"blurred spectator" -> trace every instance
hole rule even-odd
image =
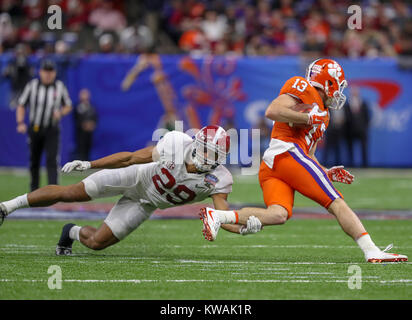
[[[66,16],[66,21],[65,26],[71,31],[80,32],[83,27],[87,24],[88,20],[88,8],[84,1],[78,0],[66,0],[68,1],[63,1],[65,14]]]
[[[11,16],[7,13],[1,13],[0,16],[0,43],[1,45],[4,49],[13,48],[16,43],[17,38],[16,37],[17,33],[12,23]]]
[[[123,13],[115,9],[113,0],[102,0],[97,8],[91,11],[88,21],[92,26],[96,27],[96,34],[99,35],[106,31],[119,31],[123,30],[126,26],[126,19]]]
[[[100,36],[99,41],[99,47],[100,53],[112,53],[114,50],[114,38],[111,34],[107,33]]]
[[[207,40],[211,43],[212,47],[220,40],[222,39],[227,29],[227,18],[223,15],[218,15],[217,11],[210,10],[205,13],[205,17],[202,23],[201,22],[201,27]]]
[[[332,56],[336,57],[345,56],[355,58],[365,56],[371,58],[383,56],[412,56],[412,14],[410,1],[372,1],[362,2],[362,25],[360,30],[350,30],[347,25],[348,17],[347,9],[353,3],[347,0],[332,1],[324,0],[253,0],[174,0],[170,1],[158,0],[88,0],[2,0],[0,4],[0,50],[11,50],[20,42],[28,43],[34,53],[52,53],[52,47],[59,33],[47,30],[47,6],[54,4],[61,6],[64,17],[64,32],[59,39],[63,40],[64,33],[71,33],[73,39],[80,39],[80,44],[71,48],[84,51],[107,53],[113,52],[136,53],[146,52],[167,53],[187,52],[197,54],[277,55]],[[109,33],[113,36],[113,41],[106,41],[106,45],[99,45],[99,37]],[[53,33],[53,39],[47,33]],[[109,39],[105,36],[101,41]]]
[[[1,1],[0,2],[0,12],[8,13],[11,16],[20,16],[23,14],[22,7],[19,0],[3,0]]]
[[[328,128],[326,132],[325,144],[323,156],[323,162],[325,166],[334,166],[342,164],[341,149],[341,145],[344,141],[345,135],[345,110],[342,108],[338,110],[330,110],[330,122]]]
[[[205,35],[200,25],[200,19],[195,19],[193,20],[188,20],[186,23],[184,28],[186,29],[179,40],[179,46],[184,52],[201,53],[206,53],[209,49],[208,43]]]
[[[120,43],[121,47],[124,52],[131,53],[135,53],[146,52],[150,51],[153,46],[154,42],[154,38],[151,29],[145,25],[141,24],[142,25],[137,24],[124,29],[120,34]]]
[[[21,40],[29,45],[32,51],[33,52],[34,52],[43,48],[45,43],[42,38],[42,32],[41,23],[38,21],[31,22],[27,20],[26,19],[25,23],[29,24],[24,26],[19,30],[19,36]]]
[[[52,56],[54,61],[56,62],[57,68],[57,78],[65,82],[67,81],[67,71],[70,65],[75,62],[75,61],[74,57],[70,55],[69,50],[67,43],[62,40],[58,40],[55,44],[54,48],[54,52],[55,52]]]
[[[27,57],[27,49],[24,44],[20,44],[16,46],[13,58],[11,60],[8,64],[3,71],[2,75],[10,80],[12,95],[10,104],[13,109],[17,107],[17,99],[21,94],[25,85],[34,75],[34,69],[30,64]]]
[[[353,85],[350,89],[350,93],[347,101],[344,107],[346,122],[346,140],[348,149],[349,161],[349,166],[354,167],[354,161],[353,154],[354,144],[359,141],[361,147],[362,161],[361,163],[362,167],[368,167],[368,135],[370,118],[370,114],[368,104],[363,99],[360,94],[359,88]]]
[[[92,146],[93,134],[96,128],[97,124],[97,114],[95,108],[91,105],[90,100],[90,92],[86,89],[82,89],[79,94],[79,103],[76,108],[75,114],[76,136],[76,149],[74,158],[84,160],[86,161],[90,159],[90,153]]]
[[[25,17],[26,17],[31,21],[37,20],[41,18],[45,13],[45,12],[47,1],[41,0],[22,0],[22,5]]]

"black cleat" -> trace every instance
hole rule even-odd
[[[0,226],[2,225],[5,218],[7,216],[6,209],[2,203],[0,203]]]
[[[64,247],[57,245],[56,248],[56,252],[55,250],[56,255],[58,255],[63,256],[61,255],[67,256],[72,255],[72,247]]]
[[[72,253],[72,245],[74,240],[72,240],[69,236],[69,232],[72,227],[76,225],[71,223],[63,226],[61,236],[59,241],[56,247],[56,252],[55,250],[56,255],[71,255]]]

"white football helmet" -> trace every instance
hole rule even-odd
[[[195,136],[193,143],[192,160],[198,171],[207,172],[213,170],[219,165],[224,163],[226,159],[230,146],[230,138],[222,127],[214,125],[210,125],[202,128]]]

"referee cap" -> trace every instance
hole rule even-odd
[[[42,60],[40,68],[43,70],[50,71],[54,71],[56,70],[56,66],[55,62],[49,59]]]

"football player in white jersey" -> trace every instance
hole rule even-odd
[[[120,195],[122,196],[112,209],[102,224],[98,229],[90,226],[79,226],[72,224],[67,224],[63,227],[61,236],[56,248],[56,255],[72,255],[72,243],[77,240],[87,247],[96,250],[101,250],[122,240],[148,218],[155,209],[161,209],[201,201],[210,196],[216,209],[228,210],[227,196],[232,190],[233,179],[230,172],[223,166],[230,146],[230,140],[224,129],[218,126],[208,126],[201,129],[193,139],[186,134],[176,131],[168,132],[156,145],[132,152],[120,152],[91,162],[75,160],[64,165],[61,171],[68,173],[74,170],[83,171],[90,169],[103,169],[92,174],[79,183],[67,186],[49,185],[11,200],[0,203],[0,225],[7,215],[20,208],[29,207],[43,207],[52,205],[58,202],[81,202],[99,198]],[[226,230],[244,235],[261,231],[261,221],[252,216],[245,225],[233,224],[221,225]],[[237,217],[234,212],[232,224],[236,222]]]

